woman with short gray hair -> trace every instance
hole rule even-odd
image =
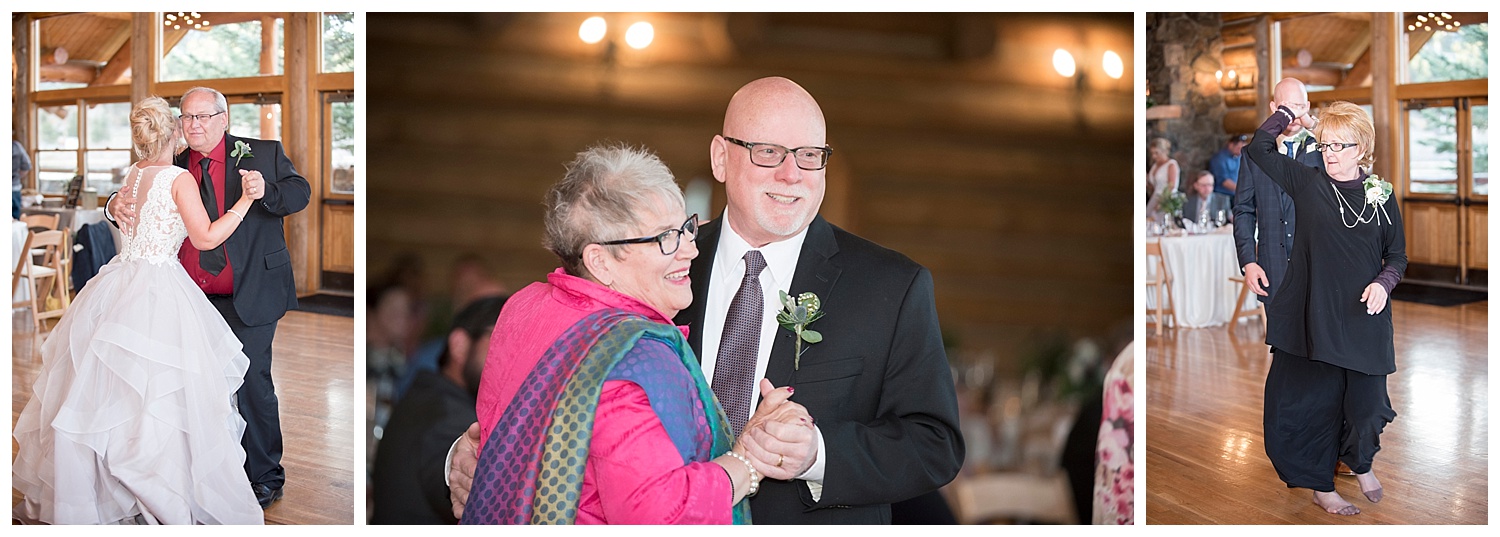
[[[692,302],[689,262],[697,256],[697,215],[686,216],[681,192],[668,168],[651,152],[623,145],[591,146],[568,165],[565,175],[546,195],[545,246],[559,257],[562,267],[510,297],[499,316],[492,336],[477,403],[480,429],[479,457],[472,488],[463,509],[461,523],[700,524],[749,523],[748,497],[758,490],[759,474],[737,441],[681,330],[672,323],[673,317]],[[762,403],[745,431],[764,419],[813,426],[804,408],[788,400],[792,390],[765,387]]]

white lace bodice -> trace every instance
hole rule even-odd
[[[172,181],[187,170],[174,166],[155,166],[142,169],[133,165],[125,179],[126,183],[132,183],[132,191],[137,193],[136,200],[137,225],[132,233],[122,234],[124,245],[119,257],[124,260],[144,259],[154,264],[169,262],[178,263],[177,255],[187,235],[186,228],[171,193]]]

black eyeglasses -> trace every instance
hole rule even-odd
[[[221,111],[213,114],[184,114],[178,116],[179,121],[186,123],[190,121],[200,123],[218,115],[226,113]]]
[[[682,236],[687,233],[692,235],[691,241],[695,241],[698,230],[698,217],[695,213],[687,219],[679,229],[670,229],[651,237],[647,237],[598,242],[601,245],[616,245],[657,242],[662,255],[672,255],[679,249]]]
[[[758,142],[748,142],[725,136],[725,140],[749,149],[751,163],[761,167],[777,167],[782,163],[788,153],[793,154],[796,165],[803,170],[815,171],[825,168],[832,151],[831,147],[806,146],[795,148],[789,148],[777,144]]]
[[[1345,149],[1358,146],[1358,143],[1350,143],[1333,142],[1329,143],[1314,143],[1319,152],[1331,149],[1334,152],[1340,152]]]

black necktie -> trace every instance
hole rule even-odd
[[[751,250],[744,257],[747,269],[740,288],[732,300],[726,318],[711,386],[730,422],[733,437],[738,438],[750,415],[751,403],[756,387],[755,371],[757,363],[759,342],[763,321],[763,295],[758,276],[767,264],[758,251]]]
[[[209,170],[211,159],[203,156],[200,160],[201,169],[200,180],[200,194],[210,221],[216,221],[220,215],[211,177]],[[216,276],[221,273],[227,263],[222,242],[217,248],[200,252],[200,267]]]

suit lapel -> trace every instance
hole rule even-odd
[[[799,255],[797,264],[788,294],[795,296],[811,291],[826,303],[842,271],[832,260],[838,252],[838,246],[833,234],[833,227],[818,215],[810,225]],[[777,327],[765,376],[777,387],[791,385],[795,383],[794,354],[794,333]],[[816,356],[811,348],[804,346],[804,357],[813,360]],[[775,316],[775,311],[767,314]]]
[[[242,194],[242,186],[238,169],[251,169],[252,161],[246,160],[254,157],[245,157],[237,158],[229,155],[235,150],[235,145],[240,139],[226,133],[225,138],[225,155],[226,159],[224,183],[226,192],[224,197],[225,203],[225,208],[231,207],[238,201]]]
[[[690,276],[693,299],[689,307],[679,312],[674,320],[675,324],[689,326],[689,344],[700,363],[702,355],[702,328],[705,316],[705,305],[708,294],[712,267],[722,226],[718,225],[724,220],[721,218],[701,224],[696,242],[699,254],[690,265]]]

